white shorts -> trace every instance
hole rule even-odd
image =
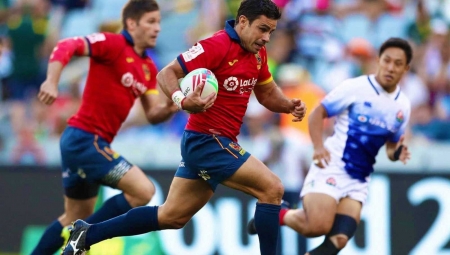
[[[312,164],[306,177],[300,196],[302,198],[309,193],[321,193],[326,194],[334,198],[338,202],[343,198],[348,197],[354,200],[359,201],[363,204],[365,203],[368,193],[368,187],[370,178],[368,177],[366,182],[361,182],[360,180],[352,178],[345,170],[336,166],[329,166],[323,169],[318,167],[314,164]]]

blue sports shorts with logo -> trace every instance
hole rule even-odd
[[[106,140],[99,136],[74,127],[69,126],[64,131],[60,140],[60,145],[62,164],[63,187],[64,187],[66,196],[75,199],[88,199],[96,196],[100,185],[105,185],[116,188],[118,181],[133,167],[130,163],[117,153],[110,149],[110,145]]]
[[[230,177],[245,163],[251,155],[239,145],[228,138],[221,136],[210,134],[205,134],[193,131],[184,131],[181,143],[181,153],[182,159],[175,174],[176,177],[191,179],[204,179],[211,187],[214,192],[217,185]]]

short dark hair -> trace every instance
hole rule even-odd
[[[246,16],[250,24],[260,16],[263,15],[270,19],[277,20],[281,19],[281,12],[277,5],[271,0],[243,0],[241,3],[237,13],[236,19],[236,23],[241,15]]]
[[[139,21],[140,19],[145,13],[150,12],[157,11],[159,10],[159,6],[155,0],[129,0],[123,8],[122,11],[122,24],[125,30],[127,28],[126,21],[129,17],[130,18],[134,20]]]
[[[411,61],[413,56],[413,52],[412,48],[409,43],[405,40],[400,38],[398,38],[392,37],[394,38],[390,38],[384,42],[381,46],[379,50],[379,58],[387,48],[399,48],[403,50],[405,54],[407,62],[408,66],[409,65]]]

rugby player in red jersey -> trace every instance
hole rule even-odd
[[[62,135],[60,142],[62,161],[62,173],[64,190],[65,212],[48,227],[32,254],[53,254],[65,243],[61,235],[63,227],[80,218],[86,219],[90,223],[100,222],[122,214],[134,207],[146,205],[152,197],[155,191],[154,185],[140,168],[132,164],[110,148],[110,144],[126,118],[137,97],[139,97],[145,110],[146,116],[150,123],[158,123],[166,120],[178,109],[174,103],[163,94],[158,95],[156,75],[157,69],[154,63],[146,54],[146,49],[155,46],[160,27],[161,16],[157,2],[153,0],[131,0],[123,7],[122,20],[124,29],[120,34],[98,33],[82,37],[69,38],[58,42],[50,58],[46,80],[41,86],[38,96],[39,100],[48,105],[52,104],[58,95],[58,84],[61,72],[72,56],[90,56],[89,70],[80,108],[76,114],[69,119],[68,126]],[[93,214],[100,184],[123,190],[124,192],[107,200],[97,212]]]
[[[72,232],[63,254],[80,254],[94,244],[111,237],[133,235],[164,229],[178,229],[183,227],[212,197],[218,184],[242,191],[257,198],[255,220],[258,230],[261,255],[275,255],[279,229],[278,222],[281,200],[284,190],[281,180],[259,160],[252,156],[237,143],[237,138],[251,93],[254,92],[259,102],[271,111],[293,115],[293,121],[301,121],[305,114],[306,108],[299,99],[289,99],[285,97],[274,81],[268,69],[265,44],[269,42],[270,36],[275,29],[281,14],[277,6],[270,0],[244,0],[241,4],[235,21],[227,21],[225,29],[198,43],[167,66],[158,75],[158,82],[165,94],[184,110],[197,113],[190,115],[181,143],[182,160],[176,173],[166,201],[162,206],[143,207],[135,208],[123,215],[101,223],[90,225],[79,219],[74,223]],[[178,80],[196,68],[207,68],[215,74],[219,83],[218,95],[213,94],[202,100],[197,92],[184,97],[179,89]]]

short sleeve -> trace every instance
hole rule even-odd
[[[230,46],[229,38],[225,38],[226,34],[221,36],[221,35],[210,37],[206,39],[200,41],[193,46],[187,51],[179,55],[177,59],[186,74],[198,68],[204,68],[212,70],[218,67],[224,58],[227,53]]]
[[[260,73],[259,73],[257,85],[263,85],[267,84],[273,80],[272,74],[270,73],[267,59],[267,53],[265,47],[261,49],[261,50],[257,56],[257,61],[260,62],[258,65],[260,64]],[[259,56],[259,60],[258,58]]]
[[[325,96],[321,103],[327,112],[328,117],[336,116],[348,108],[351,104],[355,102],[355,86],[348,81],[344,81],[334,89]]]
[[[111,61],[117,58],[118,54],[120,54],[121,42],[119,39],[121,35],[106,33],[96,33],[85,36],[89,44],[89,53],[91,57],[98,60],[107,61]]]

